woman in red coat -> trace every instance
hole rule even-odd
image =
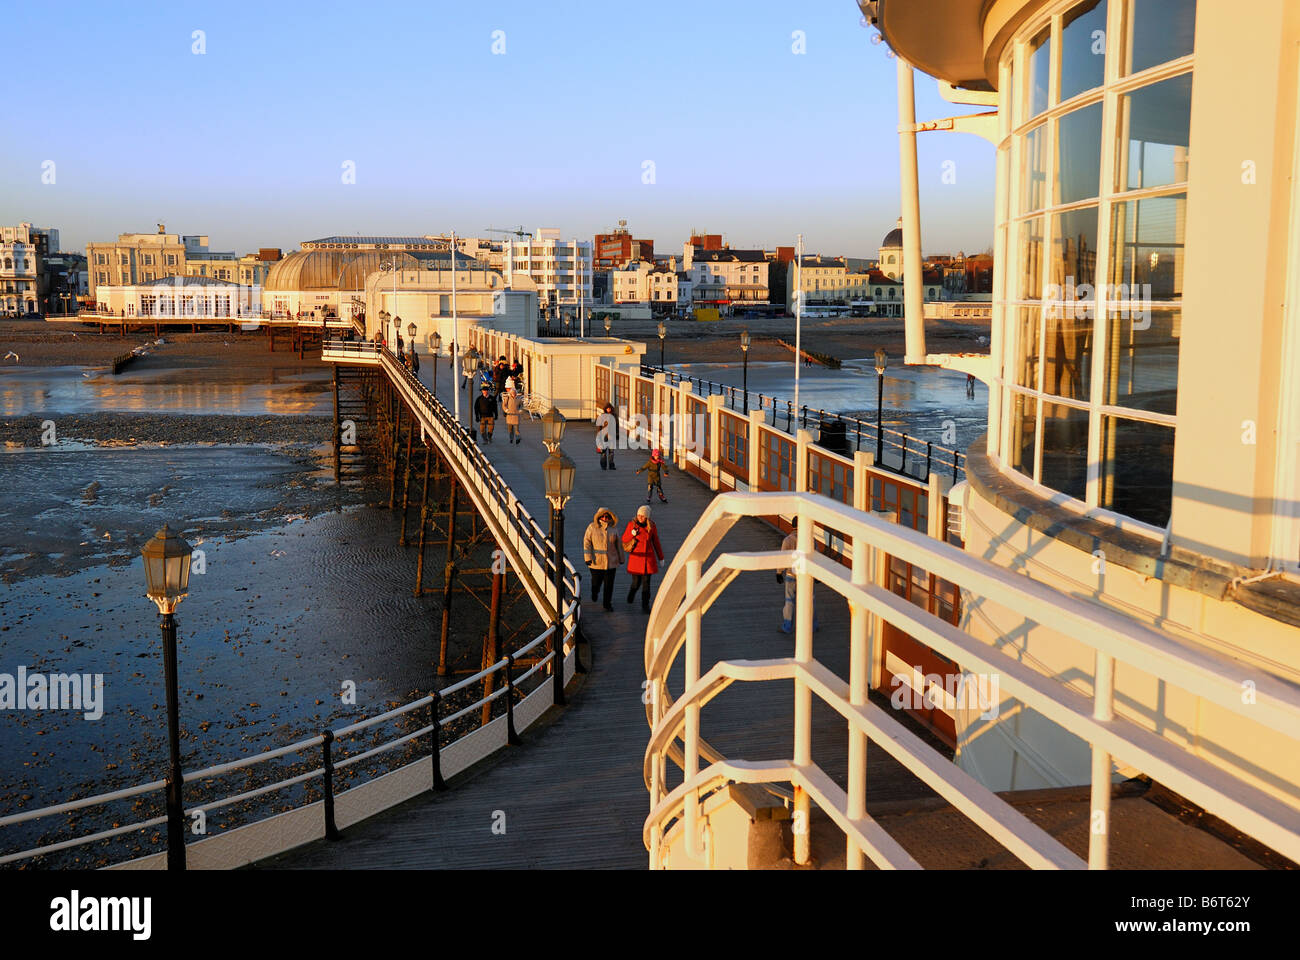
[[[627,555],[627,570],[631,578],[631,588],[627,598],[628,603],[633,603],[638,590],[642,591],[641,610],[647,614],[650,610],[650,586],[651,576],[658,572],[659,564],[664,558],[657,532],[657,528],[650,518],[650,506],[643,505],[638,509],[635,519],[628,524],[622,539]]]

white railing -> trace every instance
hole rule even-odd
[[[670,564],[652,610],[645,649],[650,735],[643,770],[652,808],[643,828],[652,868],[663,867],[666,850],[679,842],[690,858],[704,859],[700,809],[704,796],[732,782],[790,783],[796,816],[806,823],[812,801],[846,834],[847,865],[861,869],[867,856],[880,867],[916,868],[916,861],[865,812],[866,742],[874,742],[1030,867],[1083,867],[1086,863],[867,698],[871,665],[880,648],[883,623],[891,624],[962,667],[964,675],[997,679],[995,688],[1088,742],[1093,753],[1089,868],[1108,866],[1112,763],[1129,764],[1290,859],[1300,858],[1300,811],[1201,756],[1115,713],[1113,675],[1118,662],[1295,741],[1300,750],[1300,691],[1261,671],[1187,645],[1172,636],[972,556],[950,545],[820,496],[806,493],[724,493],[715,498]],[[887,588],[886,556],[912,563],[1034,622],[1043,623],[1094,651],[1097,669],[1091,699],[896,595]],[[701,672],[701,615],[742,571],[786,569],[798,571],[794,656],[761,660],[722,660]],[[795,683],[793,756],[775,760],[722,759],[700,739],[700,710],[732,683],[775,681]],[[846,682],[813,658],[812,599],[814,580],[842,595],[850,604],[850,677]],[[702,566],[740,517],[794,515],[799,542],[797,552],[721,553],[707,569]],[[849,727],[847,793],[811,761],[811,699],[813,694],[843,716]],[[852,542],[850,568],[815,551],[816,525],[837,530]],[[668,689],[669,673],[684,650],[683,688],[675,701]],[[795,861],[804,864],[810,858],[808,829],[795,833]],[[681,770],[682,783],[673,790],[666,788],[669,759]],[[1253,684],[1253,698],[1241,697],[1246,683]]]
[[[572,562],[564,558],[564,601],[557,605],[554,592],[555,546],[448,410],[386,350],[367,342],[328,341],[326,351],[349,362],[366,361],[381,364],[430,432],[441,438],[444,454],[460,465],[465,487],[509,558],[536,607],[550,625],[526,645],[469,677],[394,709],[288,745],[183,775],[183,783],[194,784],[255,768],[275,760],[321,750],[321,766],[229,795],[186,807],[187,824],[212,812],[301,784],[323,779],[322,799],[186,845],[190,867],[233,868],[323,837],[337,837],[339,829],[427,790],[441,788],[444,781],[499,748],[517,742],[517,733],[531,725],[555,700],[555,682],[540,680],[543,670],[555,671],[556,650],[562,651],[562,685],[579,669],[576,636],[581,613],[581,584]],[[167,782],[158,780],[59,804],[0,817],[0,829],[163,791]],[[422,739],[429,738],[429,754],[335,795],[333,783],[335,773]],[[24,861],[163,824],[165,815],[0,855],[0,865]],[[430,723],[335,760],[333,745],[379,725],[396,721],[419,709],[429,709]],[[441,730],[506,697],[505,712],[443,746]],[[545,642],[550,649],[521,674],[515,677],[515,661],[528,656]],[[161,867],[164,853],[155,853],[125,866]],[[482,682],[483,695],[463,705],[457,696]],[[560,642],[555,643],[557,606],[563,607]],[[504,686],[493,682],[504,672]]]

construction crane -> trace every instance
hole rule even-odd
[[[511,234],[520,238],[527,238],[531,236],[531,232],[524,230],[521,224],[514,230],[495,228],[487,228],[486,232],[494,233]]]

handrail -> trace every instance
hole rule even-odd
[[[885,866],[850,827],[862,819],[866,741],[877,743],[1016,856],[1033,866],[1080,866],[1083,862],[866,698],[871,646],[879,643],[876,624],[890,624],[969,672],[998,679],[999,689],[1091,745],[1106,774],[1093,781],[1093,809],[1109,810],[1111,760],[1139,768],[1196,804],[1294,860],[1300,856],[1300,811],[1233,772],[1114,712],[1113,689],[1099,683],[1089,698],[877,584],[868,568],[890,556],[914,564],[1025,619],[1051,625],[1053,630],[1095,651],[1100,670],[1123,663],[1285,737],[1300,742],[1300,690],[1262,671],[1185,643],[1170,634],[971,555],[947,543],[811,493],[723,493],[715,497],[670,563],[650,616],[645,653],[651,735],[642,770],[652,797],[645,838],[655,866],[659,866],[671,821],[683,814],[690,830],[706,775],[684,759],[703,754],[698,722],[689,719],[733,681],[795,680],[795,755],[775,778],[795,785],[796,810],[810,795],[846,833],[849,866],[860,866],[864,854]],[[796,617],[795,657],[761,661],[723,660],[693,679],[675,700],[668,694],[668,679],[684,646],[686,662],[699,661],[699,634],[689,627],[742,570],[769,569],[778,565],[795,568],[800,595],[809,596],[816,581],[847,599],[852,614],[850,661],[857,665],[852,682],[843,680],[813,658],[811,610]],[[815,695],[842,715],[850,727],[849,790],[846,794],[799,752],[808,735],[810,715],[799,699]],[[794,516],[801,548],[792,554],[772,551],[721,553],[703,573],[700,567],[742,517]],[[852,543],[852,568],[810,550],[814,526],[834,528]],[[1110,821],[1090,844],[1088,866],[1105,867]],[[662,766],[670,759],[683,771],[684,786],[666,795]],[[1254,686],[1254,700],[1244,704],[1239,691],[1247,681]],[[698,838],[687,836],[687,853],[698,848]]]
[[[457,450],[475,470],[505,526],[533,564],[549,572],[533,602],[551,621],[531,642],[476,673],[441,690],[371,717],[287,745],[182,775],[185,784],[206,780],[318,747],[326,749],[324,766],[228,796],[187,807],[187,814],[219,809],[335,772],[430,734],[436,726],[432,723],[354,754],[333,760],[328,747],[334,742],[426,707],[433,707],[437,726],[447,725],[506,695],[512,705],[521,685],[544,669],[565,669],[555,659],[573,652],[581,614],[581,582],[570,558],[565,557],[564,597],[559,618],[565,629],[555,647],[517,678],[511,675],[515,661],[558,634],[548,590],[553,591],[555,547],[487,458],[436,397],[384,347],[371,341],[324,341],[323,351],[351,358],[373,358],[396,380],[404,381],[450,448]],[[0,817],[0,828],[161,790],[167,782],[155,781],[55,805]],[[0,856],[0,864],[27,859],[112,837],[167,821],[165,816]],[[507,684],[444,717],[436,716],[440,702],[504,670]],[[326,775],[327,819],[332,823],[331,779]]]
[[[876,467],[927,482],[932,470],[950,473],[955,484],[964,473],[965,453],[941,444],[919,440],[908,432],[882,426],[880,430],[869,420],[802,405],[797,411],[792,402],[749,390],[749,397],[758,401],[749,404],[750,411],[762,411],[766,425],[792,436],[801,427],[841,424],[845,426],[846,440],[856,449],[877,450],[877,436],[880,448],[899,453],[899,465],[885,463],[882,455]],[[668,370],[643,362],[640,368],[640,376],[646,379],[662,372],[668,384],[675,387],[684,382],[695,384],[707,392],[697,395],[702,399],[715,394],[725,397],[729,412],[741,416],[745,389]],[[908,470],[909,457],[918,471],[914,473]],[[783,404],[785,425],[781,424]]]

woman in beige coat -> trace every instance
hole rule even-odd
[[[617,530],[618,518],[610,509],[601,507],[597,511],[583,538],[584,559],[591,574],[592,603],[599,599],[603,589],[603,606],[605,610],[612,610],[612,598],[615,573],[625,559],[625,551]]]
[[[507,386],[502,398],[502,409],[505,416],[508,433],[508,442],[519,443],[521,439],[519,430],[521,402],[512,382],[507,381]]]

